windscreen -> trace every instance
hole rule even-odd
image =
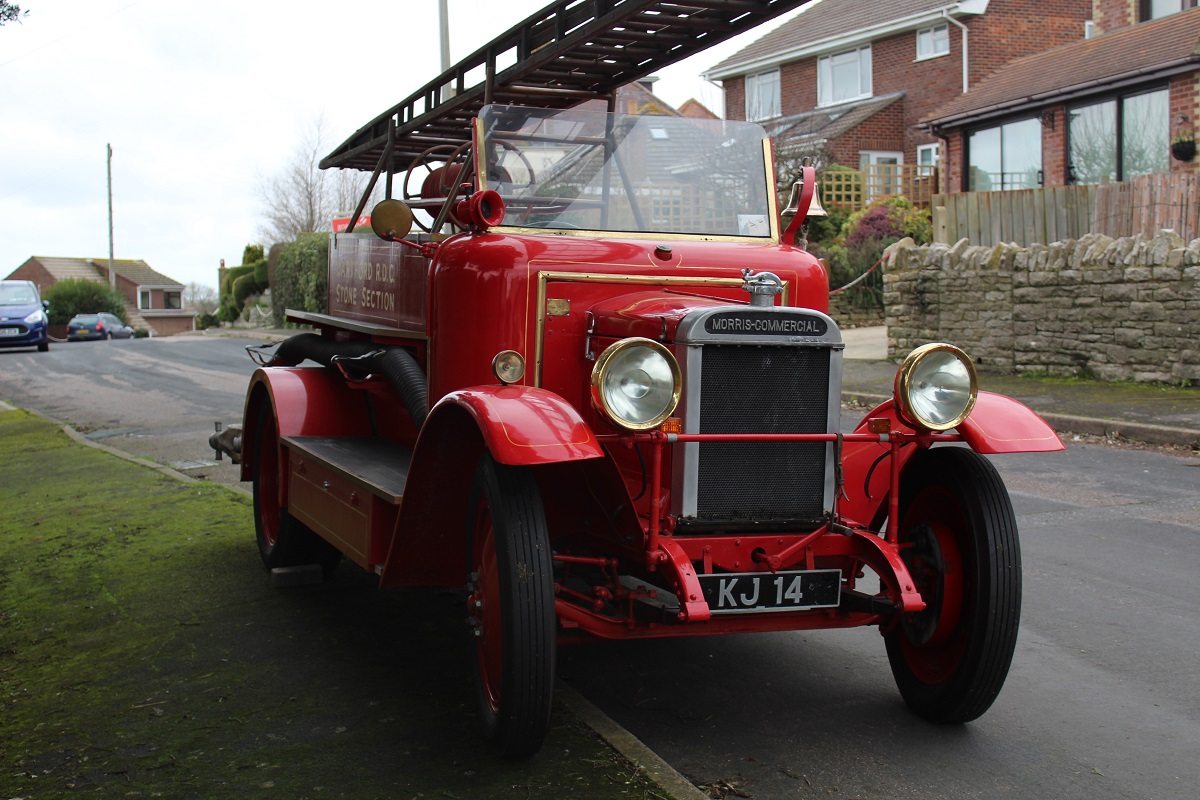
[[[31,305],[37,303],[37,299],[36,294],[32,287],[27,284],[2,284],[0,287],[0,305]]]
[[[579,109],[560,110],[491,105],[481,109],[482,145],[479,152],[485,187],[499,191],[507,206],[504,226],[619,232],[741,236],[771,238],[767,161],[764,152],[765,133],[758,124],[668,116],[631,116]]]

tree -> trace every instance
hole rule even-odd
[[[184,307],[199,314],[209,314],[214,312],[218,306],[218,297],[216,292],[212,287],[193,281],[186,285],[183,292],[183,299]]]
[[[264,206],[264,223],[259,233],[267,244],[295,241],[302,233],[330,230],[332,220],[336,215],[353,212],[370,178],[369,174],[351,170],[320,170],[318,165],[326,149],[322,120],[317,118],[282,171],[259,186],[259,194]]]
[[[4,0],[0,0],[0,26],[8,22],[20,22],[22,17],[28,14],[27,10],[22,12],[19,5]]]

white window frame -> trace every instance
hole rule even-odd
[[[918,30],[916,34],[916,56],[915,61],[922,61],[949,55],[950,49],[949,25],[945,23]],[[922,52],[922,43],[923,39],[929,43],[928,52]]]
[[[872,62],[871,45],[867,44],[860,47],[823,56],[818,59],[818,107],[825,107],[872,97]],[[833,99],[833,68],[835,60],[839,60],[846,64],[852,57],[857,59],[858,73],[858,93],[852,96]]]
[[[865,173],[868,166],[874,165],[881,166],[892,166],[896,168],[890,180],[885,183],[880,183],[878,173],[874,176],[867,179],[866,194],[869,202],[879,196],[900,194],[904,161],[904,155],[903,151],[861,150],[859,154],[860,160],[860,170]]]
[[[936,168],[940,162],[940,145],[937,143],[926,144],[918,145],[916,149],[916,165],[919,177],[931,177],[934,173]],[[923,156],[930,153],[932,154],[928,161]]]
[[[780,69],[775,69],[745,76],[745,120],[750,122],[774,118],[781,115],[781,96]],[[763,99],[761,95],[761,88],[764,84],[773,86],[773,95],[767,108],[763,108]]]

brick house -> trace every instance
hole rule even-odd
[[[194,330],[194,313],[183,309],[182,297],[185,286],[154,270],[143,260],[115,259],[113,263],[117,289],[124,301],[126,323],[135,328],[143,328],[158,336],[164,336]],[[33,281],[42,293],[59,280],[82,279],[109,285],[108,259],[43,257],[32,256],[10,274],[8,279],[23,279]]]
[[[761,121],[774,138],[782,161],[799,154],[817,155],[820,161],[856,167],[873,164],[918,164],[928,168],[940,161],[940,140],[918,124],[924,117],[1011,60],[1082,38],[1091,10],[1091,0],[898,0],[886,3],[868,3],[861,0],[822,0],[705,73],[705,77],[723,82],[727,118]]]
[[[1092,37],[1017,60],[982,80],[972,91],[937,108],[923,120],[928,129],[946,142],[945,187],[948,191],[981,191],[1122,181],[1140,174],[1197,172],[1197,162],[1173,159],[1169,142],[1183,132],[1195,132],[1200,113],[1200,11],[1195,0],[1094,0]]]

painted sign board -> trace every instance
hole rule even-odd
[[[328,308],[331,315],[424,334],[426,327],[426,297],[430,260],[413,248],[381,240],[370,233],[335,233],[331,235],[328,280]]]

